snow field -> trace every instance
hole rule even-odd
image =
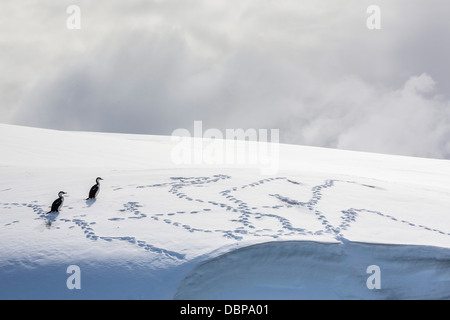
[[[244,298],[285,299],[318,298],[342,299],[450,298],[449,254],[450,244],[450,167],[447,161],[401,157],[286,145],[280,145],[280,167],[276,175],[262,176],[257,168],[175,165],[170,159],[172,144],[169,137],[68,132],[0,125],[2,155],[0,165],[0,298],[95,298],[127,299]],[[368,290],[366,267],[372,264],[379,265],[382,271],[383,290],[379,291]],[[79,292],[66,288],[66,267],[77,264],[82,271],[82,288]],[[60,190],[68,192],[62,211],[58,214],[45,215]],[[97,176],[104,178],[98,200],[85,200]]]

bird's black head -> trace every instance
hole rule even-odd
[[[97,176],[96,181],[98,184],[100,180],[104,180],[100,177],[98,177]]]
[[[61,197],[66,194],[68,194],[66,192],[62,191],[61,190],[58,194],[59,197]]]

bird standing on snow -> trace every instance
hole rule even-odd
[[[46,214],[50,213],[54,213],[59,212],[64,202],[64,198],[63,195],[67,194],[66,192],[62,191],[61,190],[58,194],[58,196],[59,198],[54,201],[51,207],[51,211],[50,211]]]
[[[95,199],[97,196],[99,192],[100,188],[100,180],[104,180],[100,177],[97,177],[96,180],[96,184],[90,189],[89,196],[86,200]]]

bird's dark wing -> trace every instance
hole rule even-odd
[[[98,185],[94,185],[91,189],[89,193],[89,198],[95,198],[97,192],[99,188]]]
[[[53,203],[51,208],[51,212],[55,212],[59,210],[59,206],[60,207],[62,203],[62,199],[60,198],[56,199]]]

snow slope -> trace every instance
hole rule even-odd
[[[262,175],[259,165],[180,165],[173,162],[172,153],[177,143],[169,137],[136,135],[57,131],[0,124],[0,298],[5,299],[271,299],[423,299],[450,299],[450,165],[448,161],[394,156],[290,145],[279,145],[279,169],[274,175]],[[69,290],[65,283],[70,275],[66,272],[69,265],[78,265],[81,271],[81,289]],[[381,271],[381,289],[369,290],[366,284],[369,265],[378,265]],[[60,214],[45,215],[60,190],[69,192]],[[97,176],[104,178],[98,200],[85,200]]]

